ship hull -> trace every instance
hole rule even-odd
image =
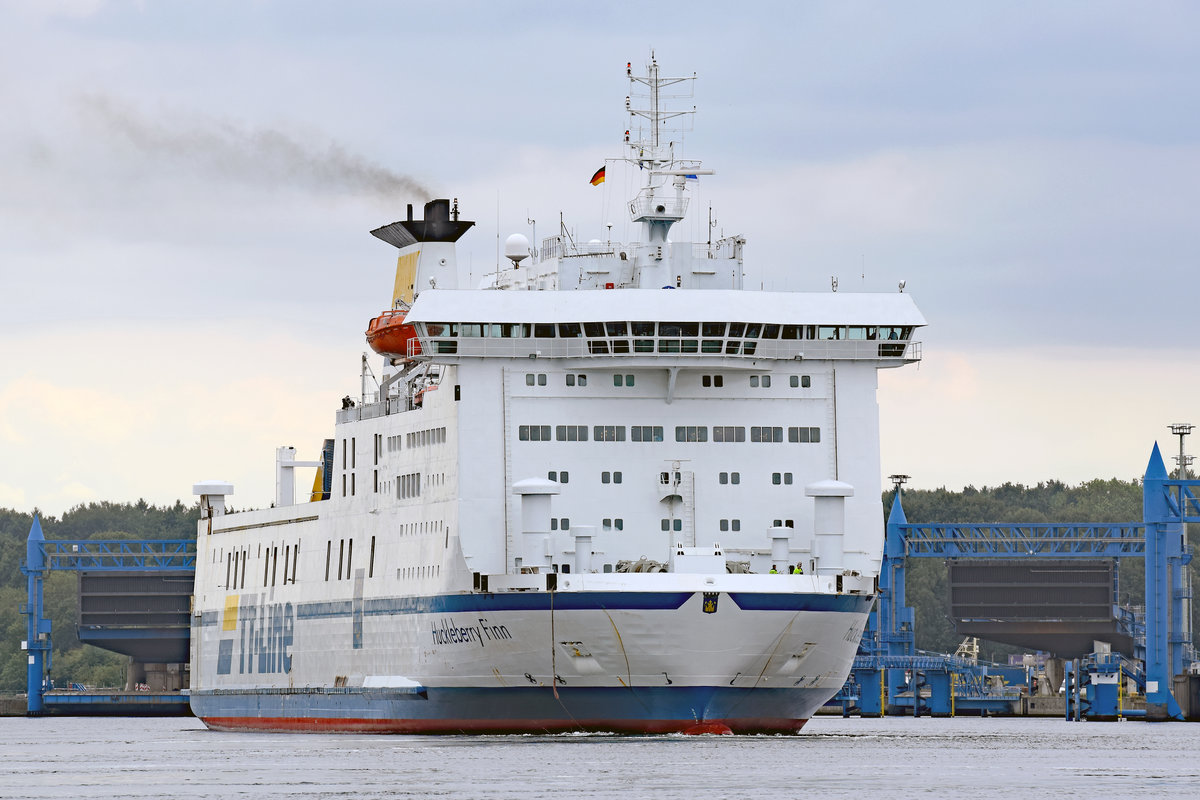
[[[406,733],[541,733],[595,731],[635,734],[684,732],[795,733],[844,683],[872,597],[811,592],[601,591],[447,595],[343,604],[276,604],[274,617],[248,597],[238,598],[237,625],[226,625],[224,614],[202,614],[192,631],[197,650],[190,698],[193,712],[213,730],[238,730]],[[328,679],[334,672],[351,673],[339,682]],[[777,576],[781,582],[800,582],[804,577]],[[660,576],[678,584],[683,576]],[[657,576],[638,576],[644,584]]]
[[[691,687],[581,688],[518,687],[512,688],[440,689],[415,692],[397,692],[362,690],[340,693],[301,691],[287,694],[229,693],[192,695],[193,711],[213,730],[244,731],[424,734],[492,734],[586,732],[645,734],[714,732],[744,734],[795,734],[830,695],[823,689],[748,689],[724,687]]]

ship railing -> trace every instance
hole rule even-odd
[[[422,339],[420,349],[410,351],[410,358],[417,360],[453,360],[464,357],[509,358],[626,358],[631,357],[734,361],[746,359],[805,360],[861,360],[904,363],[919,361],[922,356],[921,342],[900,340],[785,340],[654,336],[511,338],[459,336]]]
[[[682,219],[686,214],[689,198],[645,196],[639,196],[630,202],[631,218],[635,221],[646,219],[677,220]]]
[[[558,236],[543,238],[540,252],[542,261],[565,258],[594,255],[612,255],[620,245],[620,243],[592,241],[575,243]]]

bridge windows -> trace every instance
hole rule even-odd
[[[418,331],[428,342],[429,351],[436,354],[458,354],[460,341],[473,353],[508,355],[523,348],[511,340],[537,341],[536,349],[579,355],[585,349],[579,340],[586,340],[586,352],[593,355],[620,355],[633,353],[754,355],[760,342],[770,343],[774,352],[795,351],[795,344],[774,344],[778,342],[821,341],[859,341],[894,340],[902,344],[910,339],[915,326],[895,325],[829,325],[738,322],[636,321],[530,323],[418,323]],[[880,345],[878,356],[903,355],[904,346]],[[500,340],[508,340],[512,345],[502,344]]]

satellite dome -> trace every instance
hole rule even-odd
[[[506,238],[504,252],[505,256],[513,262],[515,266],[519,266],[520,262],[529,256],[529,241],[523,234],[515,233]]]

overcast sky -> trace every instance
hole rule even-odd
[[[1200,252],[1200,6],[1184,2],[948,2],[611,3],[585,12],[563,2],[106,2],[99,0],[0,2],[0,507],[56,513],[88,500],[190,501],[194,481],[232,480],[239,508],[271,503],[275,446],[289,443],[310,459],[330,432],[340,396],[357,393],[364,325],[390,300],[395,251],[367,233],[433,196],[458,197],[464,216],[477,221],[460,254],[477,278],[495,267],[498,242],[512,232],[552,234],[560,217],[583,240],[628,233],[622,171],[598,188],[587,181],[606,156],[620,155],[627,60],[641,67],[653,48],[666,74],[697,74],[694,129],[683,136],[684,152],[717,171],[696,188],[697,225],[676,229],[674,239],[700,237],[710,204],[721,232],[746,235],[748,285],[825,292],[836,275],[842,291],[894,291],[902,279],[928,319],[922,363],[881,375],[883,472],[906,472],[920,488],[1140,476],[1154,441],[1177,453],[1169,422],[1199,422],[1200,375],[1194,351],[1195,262]]]

